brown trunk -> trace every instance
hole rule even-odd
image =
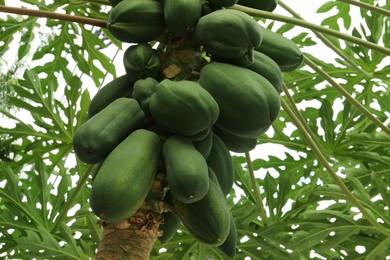
[[[150,258],[150,253],[158,236],[161,236],[161,231],[158,230],[159,226],[163,221],[161,213],[166,210],[163,201],[153,199],[147,202],[144,202],[143,206],[130,218],[119,222],[113,223],[102,222],[103,232],[103,236],[100,242],[96,256],[96,260],[122,260],[126,259],[133,260],[146,260]],[[156,194],[160,194],[162,190],[161,182],[157,179],[156,179],[153,184],[150,194],[151,195],[156,198]]]

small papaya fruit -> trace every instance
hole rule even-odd
[[[230,151],[238,153],[242,153],[247,152],[252,150],[256,147],[257,143],[257,138],[246,138],[235,135],[228,132],[214,125],[213,129],[214,133],[220,137]]]
[[[255,20],[250,16],[240,11],[229,9],[220,9],[203,16],[199,19],[194,32],[193,38],[196,44],[203,46],[204,50],[212,56],[231,59],[245,58],[250,61],[253,59],[253,50],[261,44],[262,40],[262,32]]]
[[[164,243],[168,241],[174,236],[178,229],[181,223],[179,217],[174,214],[170,211],[167,212],[163,212],[162,215],[164,221],[161,225],[160,223],[159,230],[163,231],[162,236],[158,237],[159,241],[162,243]]]
[[[163,5],[159,1],[151,0],[133,0],[129,1],[121,1],[112,8],[108,17],[107,26],[108,31],[121,42],[135,43],[148,42],[154,40],[163,34],[166,28],[164,17]]]
[[[102,87],[95,95],[92,99],[88,108],[88,118],[90,118],[107,106],[109,104],[118,98],[123,97],[131,97],[133,90],[133,85],[134,83],[126,74],[114,79]]]
[[[149,77],[146,78],[137,80],[134,84],[133,93],[132,97],[137,100],[145,114],[150,115],[149,104],[150,99],[151,95],[155,93],[157,87],[158,81],[153,78]]]
[[[150,77],[156,79],[158,78],[160,70],[160,60],[155,50],[147,43],[139,43],[141,44],[133,45],[129,46],[125,51],[123,57],[123,62],[126,73],[130,79],[134,82],[140,79],[144,79]]]
[[[220,8],[225,8],[230,7],[234,5],[239,1],[237,0],[208,0],[209,3],[214,6]]]
[[[256,50],[266,55],[275,61],[283,72],[293,71],[299,67],[303,60],[303,55],[300,49],[294,42],[280,34],[273,31],[264,27],[260,26],[263,36],[263,40],[260,46],[256,47]]]
[[[198,201],[204,197],[207,193],[209,184],[208,175],[208,167],[205,159],[200,152],[196,150],[191,141],[187,138],[183,136],[175,135],[171,136],[163,143],[162,154],[166,171],[167,184],[172,195],[183,203],[192,203]]]
[[[178,35],[185,36],[192,31],[196,23],[201,16],[202,6],[202,0],[165,0],[164,5],[164,14],[165,22],[167,26],[168,30]]]
[[[210,128],[209,132],[206,137],[201,140],[197,141],[195,139],[195,141],[193,140],[194,147],[202,154],[205,159],[207,159],[211,151],[213,138],[213,129],[215,127],[213,127],[211,128]]]
[[[224,242],[228,236],[230,228],[230,222],[229,209],[224,195],[218,183],[214,178],[209,177],[209,188],[205,197],[198,201],[190,204],[181,202],[173,197],[174,207],[182,223],[194,237],[196,239],[200,242],[207,245],[218,246]]]
[[[89,119],[76,130],[73,139],[73,148],[78,158],[85,163],[93,164],[101,162],[107,157],[110,152],[132,132],[137,129],[142,128],[145,118],[144,113],[141,109],[137,101],[131,98],[118,98],[98,113]]]
[[[262,10],[271,12],[277,7],[278,1],[279,0],[238,0],[238,4],[241,5],[252,8]]]

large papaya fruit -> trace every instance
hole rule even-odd
[[[144,122],[144,113],[136,100],[129,98],[118,98],[98,113],[89,119],[76,130],[73,139],[73,147],[78,158],[85,163],[93,164],[101,162],[106,158],[111,151],[133,131],[142,127]]]
[[[185,36],[192,31],[196,23],[201,16],[202,8],[202,0],[164,0],[164,14],[165,22],[167,26],[168,30],[178,35]]]
[[[112,151],[104,161],[100,168],[92,185],[90,196],[90,205],[94,213],[103,220],[109,222],[116,222],[127,218],[133,215],[140,207],[147,196],[155,177],[160,158],[162,143],[158,135],[153,132],[144,129],[140,129],[133,132]]]
[[[182,81],[172,81],[168,79],[165,79],[157,85],[157,91],[150,97],[149,108],[153,118],[160,127],[167,132],[191,137],[203,132],[208,132],[210,128],[218,118],[219,112],[218,104],[210,94],[196,82],[184,80]]]
[[[279,94],[275,89],[270,82],[260,75],[248,69],[225,63],[211,62],[203,67],[200,72],[199,84],[204,88],[212,95],[219,105],[220,113],[216,125],[228,132],[242,137],[251,138],[257,137],[265,132],[276,118],[280,110],[280,99]]]
[[[184,203],[191,203],[201,200],[207,193],[209,184],[208,175],[208,167],[205,159],[200,152],[196,150],[191,141],[187,137],[175,135],[170,137],[163,143],[162,154],[166,171],[166,176],[169,189],[173,196]]]
[[[205,197],[199,201],[189,204],[181,202],[173,197],[174,207],[181,221],[191,234],[200,242],[208,245],[217,246],[221,245],[226,239],[229,233],[230,225],[230,212],[224,195],[217,181],[214,177],[210,177],[209,182],[209,190]]]
[[[277,7],[278,1],[279,0],[238,0],[238,4],[241,5],[252,8],[262,10],[271,12]]]
[[[266,55],[258,51],[254,51],[254,58],[253,63],[245,67],[259,74],[268,80],[274,87],[277,91],[280,94],[282,90],[283,78],[282,72],[278,64],[272,59]]]
[[[213,136],[213,141],[210,153],[207,159],[206,158],[207,165],[211,168],[211,172],[213,172],[218,180],[218,182],[225,196],[229,193],[233,185],[234,179],[234,171],[232,158],[227,147],[220,137],[214,133]]]
[[[88,111],[88,118],[90,118],[107,106],[109,104],[118,98],[123,97],[131,97],[132,95],[134,82],[125,74],[111,81],[100,89],[92,99],[89,106]]]
[[[246,138],[235,135],[228,132],[216,126],[213,127],[213,132],[220,137],[230,151],[238,153],[242,153],[247,152],[255,148],[257,144],[257,138]]]
[[[262,40],[262,32],[255,20],[250,16],[240,11],[229,9],[221,9],[210,13],[200,18],[196,26],[194,34],[194,41],[199,45],[203,46],[204,50],[212,56],[231,59],[244,58],[250,61],[253,59],[253,50],[261,44]]]
[[[163,34],[166,28],[164,18],[163,5],[159,1],[153,0],[132,0],[130,1],[122,1],[116,4],[112,9],[109,15],[107,23],[107,28],[110,33],[120,41],[125,42],[133,43],[148,42],[153,40]]]
[[[303,54],[299,48],[294,42],[278,33],[272,31],[264,27],[260,26],[262,31],[263,36],[263,40],[260,46],[256,47],[256,50],[263,53],[274,60],[279,66],[281,70],[286,72],[295,70],[301,63],[303,59]]]
[[[144,79],[148,77],[158,78],[160,70],[160,60],[155,50],[147,43],[139,43],[141,44],[133,45],[129,46],[124,53],[123,58],[123,62],[126,73],[130,79],[134,82],[140,79]]]

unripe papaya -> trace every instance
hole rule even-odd
[[[230,257],[234,257],[236,252],[237,236],[237,231],[234,219],[232,214],[230,211],[230,225],[229,234],[225,241],[219,247],[220,250],[228,256]]]
[[[191,141],[187,137],[175,135],[177,136],[171,136],[163,143],[162,154],[166,171],[166,176],[169,189],[173,196],[180,201],[184,203],[192,203],[200,200],[207,194],[209,185],[208,174],[208,167],[205,159],[200,152],[196,150]]]
[[[104,161],[100,168],[92,185],[90,196],[90,205],[94,213],[101,219],[108,222],[116,222],[128,218],[134,214],[141,206],[151,188],[154,179],[156,174],[160,158],[162,143],[158,135],[153,132],[144,129],[140,129],[133,132],[112,151]]]
[[[261,52],[274,60],[279,66],[281,70],[285,72],[292,71],[299,67],[303,59],[303,54],[299,48],[294,42],[278,33],[272,31],[264,27],[260,26],[262,31],[263,36],[263,40],[260,46],[256,47],[257,51]]]
[[[238,4],[241,5],[252,8],[262,10],[271,12],[277,7],[278,1],[279,0],[238,0]]]
[[[237,0],[208,0],[209,3],[214,6],[220,8],[225,8],[230,7],[234,5],[239,1]]]
[[[257,144],[257,138],[246,138],[235,135],[228,132],[214,125],[213,129],[214,133],[220,137],[230,151],[238,153],[242,153],[247,152],[255,148]]]
[[[245,67],[259,74],[268,80],[274,87],[277,91],[280,94],[282,90],[283,78],[282,72],[278,64],[272,59],[266,55],[258,51],[254,51],[254,59],[253,63]]]
[[[131,97],[133,90],[133,86],[134,82],[125,74],[113,80],[101,88],[92,99],[88,109],[88,118],[90,118],[96,114],[104,108],[115,100],[121,97]]]
[[[98,113],[89,119],[76,130],[73,139],[73,147],[78,158],[85,163],[93,164],[102,162],[115,147],[120,143],[133,131],[142,127],[145,119],[144,113],[136,100],[129,98],[118,98]]]
[[[209,190],[205,197],[199,201],[189,204],[181,202],[173,197],[174,207],[181,221],[191,234],[200,242],[208,245],[217,246],[221,245],[225,241],[228,236],[230,227],[230,222],[229,209],[223,193],[219,185],[215,180],[215,178],[209,178]]]
[[[280,110],[280,99],[279,94],[275,89],[270,82],[260,75],[248,69],[224,63],[212,62],[203,67],[200,72],[199,84],[211,94],[217,102],[220,109],[220,113],[216,125],[228,132],[242,137],[251,138],[255,138],[261,135],[267,130],[278,115]]]
[[[133,94],[133,98],[137,100],[145,114],[150,115],[149,104],[150,99],[151,95],[155,93],[157,87],[158,81],[153,78],[149,77],[145,78],[147,79],[141,79],[137,80],[134,84]]]
[[[202,0],[165,0],[164,5],[164,14],[165,22],[167,26],[168,30],[178,35],[185,36],[192,31],[196,23],[201,16],[202,6]]]
[[[231,59],[245,58],[251,61],[253,58],[253,50],[261,44],[262,40],[262,32],[255,20],[250,16],[240,11],[229,9],[221,9],[210,13],[200,18],[196,26],[194,34],[194,41],[199,45],[203,46],[204,50],[212,56]]]
[[[124,0],[109,0],[110,5],[113,7],[119,3],[120,2]]]
[[[186,80],[180,81],[172,81],[168,79],[165,79],[157,85],[157,91],[151,96],[149,104],[150,111],[158,126],[169,133],[183,135],[189,137],[196,136],[209,129],[217,119],[219,114],[219,110],[218,105],[212,96],[196,82]]]
[[[133,45],[129,46],[124,53],[123,58],[123,62],[126,73],[130,79],[134,82],[140,79],[144,79],[148,77],[158,78],[160,70],[160,60],[155,50],[147,43],[139,43],[141,44]]]
[[[133,0],[129,1],[122,1],[116,4],[112,9],[109,15],[107,23],[107,29],[114,37],[123,42],[133,43],[148,42],[153,40],[162,35],[166,28],[164,18],[163,6],[159,1],[151,0]]]
[[[225,196],[228,195],[233,185],[234,179],[234,170],[232,158],[226,145],[219,136],[213,133],[213,141],[210,153],[206,160],[207,164],[211,170],[218,180],[218,182]]]
[[[193,141],[194,147],[202,154],[205,159],[207,159],[211,151],[213,139],[213,128],[210,128],[210,130],[206,137],[201,140],[197,141]]]
[[[164,243],[168,241],[174,236],[178,229],[180,225],[180,219],[170,211],[162,213],[162,215],[164,221],[161,225],[160,223],[159,229],[163,232],[162,236],[158,237],[159,241],[162,243]]]

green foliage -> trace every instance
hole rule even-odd
[[[345,185],[353,195],[352,200],[334,180],[305,140],[303,132],[294,126],[288,113],[283,109],[270,130],[259,138],[257,147],[251,153],[256,185],[254,189],[247,161],[242,154],[234,154],[235,184],[228,197],[238,232],[236,259],[310,259],[383,259],[390,254],[390,148],[390,137],[353,105],[324,79],[303,64],[298,70],[282,74],[293,101],[283,92],[282,98],[290,108],[299,107],[297,115],[305,124],[305,132],[311,135],[314,142]],[[121,48],[120,44],[103,30],[64,21],[39,19],[35,17],[9,15],[0,17],[0,57],[13,53],[17,66],[1,59],[1,94],[12,107],[0,106],[0,257],[7,259],[92,259],[102,233],[87,201],[90,191],[90,175],[92,168],[76,160],[72,147],[72,138],[75,131],[86,118],[91,96],[91,87],[98,86],[107,75],[116,76],[116,66],[109,55],[104,54],[110,48]],[[331,37],[326,37],[340,52],[331,63],[318,56],[313,47],[325,48],[319,39],[310,32],[299,30],[293,23],[279,26],[275,22],[261,20],[267,28],[290,37],[304,52],[305,56],[328,74],[380,121],[389,124],[389,78],[390,68],[387,55]],[[388,17],[364,9],[360,9],[360,17],[352,17],[353,7],[340,1],[325,1],[317,12],[327,16],[320,25],[343,31],[367,41],[390,48],[390,26]],[[156,242],[150,259],[228,259],[218,248],[199,244],[182,225],[177,234],[165,243]],[[99,1],[50,1],[22,0],[37,9],[106,19],[109,9]],[[356,207],[356,202],[362,205],[368,215],[362,215]],[[261,203],[257,202],[256,191],[259,187]],[[373,5],[378,1],[366,0],[361,1]],[[380,8],[390,9],[388,3]],[[12,90],[3,92],[3,86]],[[5,5],[5,0],[0,0],[0,5]],[[370,217],[378,223],[369,222]]]

